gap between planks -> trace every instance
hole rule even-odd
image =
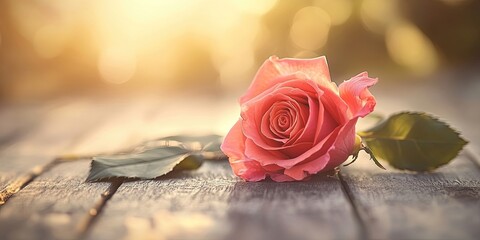
[[[26,186],[36,178],[53,167],[58,163],[57,158],[46,164],[38,166],[35,167],[28,172],[22,176],[18,177],[9,184],[3,189],[0,192],[0,210],[2,209],[1,208],[14,194],[18,192]]]
[[[122,182],[117,182],[115,183],[111,183],[105,192],[102,193],[100,197],[95,203],[91,209],[87,212],[84,219],[78,225],[78,231],[82,233],[87,232],[90,227],[94,224],[95,220],[99,214],[103,209],[112,196],[116,193],[117,189],[121,186]],[[362,217],[362,213],[357,206],[355,199],[347,182],[343,178],[341,171],[338,175],[340,180],[343,191],[350,204],[354,210],[356,220],[360,224],[361,237],[363,240],[369,237],[368,230],[365,226],[365,222]],[[53,167],[63,162],[55,159],[48,163],[43,166],[34,168],[28,173],[23,176],[18,178],[17,186],[21,186],[20,189],[26,186],[36,178]],[[475,159],[474,155],[471,155],[470,151],[466,151],[469,160],[470,159],[477,167],[480,167],[478,163],[478,158]]]
[[[360,234],[359,239],[363,240],[368,239],[369,233],[368,235],[368,230],[365,222],[355,201],[353,194],[350,189],[347,182],[343,179],[342,173],[341,170],[336,173],[340,182],[341,187],[346,199],[352,208],[354,214],[355,220],[359,226],[359,232],[360,230],[359,236]]]
[[[37,177],[55,167],[60,164],[69,162],[74,161],[83,161],[90,160],[90,158],[82,157],[70,160],[66,160],[61,158],[56,158],[50,162],[42,166],[35,167],[29,172],[22,176],[17,178],[0,192],[0,210],[3,205],[8,201],[8,199],[25,187],[30,183]],[[106,204],[115,193],[120,186],[123,182],[123,180],[119,179],[111,181],[111,182],[108,188],[104,191],[93,205],[84,216],[82,220],[77,224],[76,231],[79,237],[80,238],[84,238],[86,234],[95,221],[97,217],[102,211]]]
[[[342,183],[345,182],[353,201],[366,228],[367,239],[475,239],[479,231],[475,226],[480,222],[480,218],[475,213],[479,208],[478,202],[479,170],[464,151],[452,163],[439,169],[433,173],[414,173],[390,169],[388,173],[378,169],[364,155],[357,165],[342,170]],[[464,219],[470,219],[466,223]]]
[[[80,112],[86,115],[97,114],[93,120],[85,122],[83,128],[87,129],[101,122],[102,119],[106,111],[100,111],[100,107],[94,109],[89,106],[95,101],[91,100],[77,99],[79,100],[71,100],[65,104],[62,100],[61,103],[56,102],[55,104],[51,103],[49,104],[57,107],[47,107],[50,120],[56,120],[60,119],[64,121],[78,120],[79,115],[69,114],[69,109],[81,106],[80,107]],[[63,160],[68,160],[61,157],[52,157],[53,159],[42,164],[41,161],[31,165],[35,166],[29,170],[25,169],[25,173],[18,175],[20,176],[15,177],[0,190],[0,211],[10,198],[30,183],[36,178],[50,169]],[[58,152],[63,151],[65,147],[68,148],[77,144],[89,133],[84,131],[74,131],[72,136],[67,135],[67,140],[61,140],[67,144],[58,148]],[[35,130],[42,132],[44,136],[54,125],[50,126],[47,123]],[[107,103],[104,105],[110,109],[119,109],[120,105],[118,104],[111,106],[112,103]],[[27,143],[30,145],[36,144],[37,139],[29,142],[28,138],[23,143]],[[46,122],[45,117],[41,117],[41,121]],[[45,116],[48,113],[44,113]],[[70,133],[66,132],[64,133],[68,134]]]
[[[123,182],[124,181],[120,179],[116,179],[118,180],[113,180],[107,190],[101,194],[101,196],[94,205],[79,223],[76,230],[79,234],[80,238],[85,238],[86,234],[93,224],[97,217],[102,211],[107,203],[116,192]]]
[[[95,131],[92,136],[81,136],[81,142],[87,144],[82,144],[74,143],[73,152],[85,152],[85,148],[89,152],[92,146],[99,148],[102,150],[107,149],[111,150],[125,147],[141,140],[148,139],[148,135],[151,131],[150,129],[147,134],[146,128],[142,133],[138,134],[138,128],[146,123],[150,125],[158,120],[158,101],[148,101],[148,103],[140,109],[135,105],[131,104],[135,109],[135,113],[130,111],[126,116],[132,116],[125,118],[117,118],[114,122],[113,127],[110,122],[106,127],[101,127]],[[100,194],[100,197],[93,201],[92,207],[84,211],[84,218],[80,217],[71,230],[76,230],[75,235],[81,238],[90,229],[108,201],[114,194],[122,182],[113,182]],[[36,167],[17,179],[5,189],[6,200],[25,187],[26,187],[36,178],[49,170],[66,162],[71,162],[80,158],[85,159],[85,156],[74,157],[74,155],[66,158],[57,158],[42,166]],[[118,131],[118,127],[125,129],[112,135],[112,132]],[[9,210],[16,208],[10,208],[9,206]],[[110,139],[105,139],[106,136]]]

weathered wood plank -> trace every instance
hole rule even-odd
[[[2,105],[0,108],[0,155],[2,150],[16,141],[28,133],[32,131],[40,125],[45,115],[52,111],[52,110],[68,103],[68,101],[59,100],[59,101],[34,104],[18,104]],[[8,181],[14,177],[14,172],[0,172],[0,190],[6,185]],[[0,165],[4,164],[0,158]]]
[[[16,140],[32,130],[41,123],[41,119],[52,110],[66,104],[72,100],[64,99],[57,99],[59,100],[31,103],[27,103],[19,104],[21,103],[4,105],[0,104],[0,148],[12,143]]]
[[[34,128],[19,139],[0,150],[0,189],[3,189],[10,181],[31,170],[36,166],[42,166],[53,160],[53,158],[66,148],[71,145],[90,128],[99,121],[98,117],[103,116],[100,114],[106,114],[105,110],[90,107],[92,103],[84,99],[72,101],[66,104],[61,104],[47,113],[43,116],[30,116],[40,123]],[[111,109],[115,109],[110,105]]]
[[[293,183],[276,183],[272,182],[246,183],[234,177],[227,162],[207,162],[199,170],[161,177],[158,181],[137,181],[123,183],[107,204],[103,212],[99,217],[87,237],[91,239],[148,238],[148,237],[174,239],[218,239],[271,238],[285,239],[300,238],[304,239],[333,238],[347,238],[354,239],[361,236],[361,230],[355,219],[353,211],[342,190],[339,180],[333,177],[318,177],[309,182]],[[156,123],[148,128],[148,135],[153,138],[171,134],[186,133],[191,134],[198,133],[225,132],[238,117],[237,107],[206,101],[185,101],[175,101],[175,105],[165,106],[158,115]]]
[[[49,239],[73,239],[78,238],[80,233],[76,231],[79,223],[108,187],[109,183],[85,184],[84,182],[88,173],[90,162],[86,161],[67,162],[59,164],[47,172],[39,176],[21,191],[12,197],[2,208],[0,212],[0,232],[4,233],[5,239],[30,239],[34,238]],[[100,149],[108,152],[131,145],[131,136],[139,128],[144,127],[145,122],[149,120],[148,114],[156,106],[150,102],[131,101],[123,110],[110,115],[102,124],[92,129],[81,139],[77,139],[75,144],[67,148],[57,150],[67,153],[83,150],[90,152]],[[89,106],[105,110],[102,104]],[[22,227],[12,228],[17,224]]]
[[[41,175],[10,199],[2,208],[0,212],[0,231],[2,234],[2,239],[74,239],[79,237],[75,232],[75,223],[89,210],[90,206],[108,186],[108,183],[100,183],[96,185],[85,185],[84,180],[88,173],[89,161],[78,161],[76,162],[68,162],[60,164],[51,170]]]
[[[430,173],[417,173],[397,171],[390,168],[386,171],[379,169],[369,160],[364,156],[351,166],[342,169],[341,174],[365,224],[367,228],[367,236],[372,239],[477,239],[480,234],[480,179],[480,171],[465,155],[461,155],[450,164]]]
[[[382,113],[386,116],[391,113],[407,110],[412,111],[424,111],[440,117],[462,133],[470,142],[463,154],[451,163],[431,173],[417,173],[397,171],[387,167],[387,171],[380,170],[364,155],[353,165],[342,169],[341,174],[365,224],[368,237],[375,239],[476,239],[480,234],[478,227],[480,223],[480,170],[474,161],[478,161],[477,151],[480,141],[480,132],[476,126],[477,120],[465,117],[464,109],[456,107],[471,102],[464,102],[454,96],[461,91],[453,86],[449,88],[420,84],[413,88],[409,86],[403,88],[385,89],[376,95],[378,100],[377,111]],[[468,114],[472,117],[478,118],[479,114]]]
[[[359,227],[355,219],[353,211],[342,190],[339,180],[335,177],[320,176],[306,182],[286,183],[265,182],[247,183],[233,176],[227,161],[221,162],[206,162],[199,170],[166,176],[154,181],[136,181],[123,183],[105,207],[104,213],[97,221],[87,239],[145,239],[149,238],[164,239],[332,239],[355,239],[361,236]]]

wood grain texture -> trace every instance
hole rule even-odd
[[[368,237],[372,239],[477,239],[480,234],[480,178],[480,171],[465,155],[461,155],[448,165],[442,167],[431,173],[417,173],[397,171],[390,168],[386,171],[379,169],[364,156],[351,166],[343,168],[341,172],[342,179],[344,180],[362,219],[365,223]]]
[[[95,185],[87,185],[83,182],[88,173],[89,161],[78,161],[63,163],[38,177],[31,183],[11,198],[2,208],[0,212],[0,231],[2,234],[2,239],[74,239],[79,237],[75,230],[75,225],[89,209],[93,203],[108,186],[108,183],[99,183]]]
[[[336,177],[319,176],[307,182],[285,183],[277,183],[269,181],[256,183],[246,183],[233,176],[227,161],[221,162],[206,162],[199,170],[166,176],[154,181],[136,181],[123,183],[106,206],[105,211],[89,234],[88,239],[225,239],[355,239],[361,235],[352,210],[341,188],[340,181]]]
[[[44,115],[35,116],[35,110],[30,116],[40,123],[39,124],[14,142],[5,146],[0,151],[0,188],[3,189],[7,183],[38,166],[42,166],[53,160],[55,156],[59,155],[67,148],[72,145],[89,129],[95,126],[99,121],[101,117],[108,114],[100,109],[91,107],[93,103],[86,100],[76,100],[65,104],[61,104]]]
[[[62,106],[63,105],[68,104],[68,101],[59,100],[54,102],[46,102],[34,104],[13,104],[0,106],[0,157],[2,154],[3,149],[7,148],[13,144],[17,143],[18,145],[19,140],[27,134],[32,132],[42,124],[42,119],[53,110]],[[16,176],[15,172],[9,171],[8,163],[12,161],[6,160],[7,157],[0,158],[0,190],[6,186],[7,182]],[[2,171],[2,166],[4,166]]]
[[[0,231],[5,238],[1,239],[74,239],[79,237],[81,233],[77,231],[77,226],[106,189],[110,187],[108,183],[84,184],[90,165],[89,159],[83,161],[65,162],[59,164],[37,178],[10,199],[0,210]],[[108,118],[104,119],[102,124],[85,132],[86,136],[75,140],[75,144],[62,149],[60,143],[58,151],[70,153],[80,150],[91,152],[101,149],[107,151],[114,151],[132,144],[131,137],[137,130],[142,128],[148,119],[149,111],[155,108],[154,103],[146,104],[142,102],[131,101],[128,105],[122,107],[123,111],[118,111],[114,114],[110,113]],[[104,109],[105,106],[90,105],[90,108]],[[98,138],[103,140],[101,144],[94,140]]]
[[[306,182],[288,183],[263,182],[247,183],[233,176],[227,162],[208,162],[197,171],[172,174],[150,181],[130,181],[122,184],[87,228],[86,239],[343,239],[474,239],[479,235],[480,169],[463,155],[450,164],[431,174],[417,174],[392,170],[382,171],[364,157],[351,166],[342,170],[343,183],[336,177],[318,176]],[[78,154],[83,155],[114,152],[131,146],[145,140],[173,134],[224,133],[238,118],[238,110],[235,101],[214,103],[210,100],[172,99],[168,102],[151,99],[126,99],[109,104],[102,101],[80,101],[56,108],[44,115],[38,125],[30,129],[6,147],[0,150],[0,179],[13,180],[36,165],[46,163],[59,154]],[[61,163],[38,177],[0,208],[0,239],[71,239],[79,237],[78,227],[102,198],[101,194],[110,188],[110,183],[84,183],[89,167],[89,160]],[[410,108],[399,105],[394,101],[379,100],[388,112]],[[344,187],[355,204],[353,208],[344,192]],[[460,125],[463,132],[472,126]]]

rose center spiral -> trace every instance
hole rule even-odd
[[[294,126],[297,122],[298,115],[298,111],[297,111],[292,103],[287,101],[280,101],[273,104],[269,110],[269,129],[271,134],[274,139],[288,139],[291,133]]]

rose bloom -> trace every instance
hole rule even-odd
[[[355,142],[355,126],[359,117],[363,117],[372,112],[376,103],[375,99],[367,88],[375,84],[377,79],[369,78],[366,71],[337,86],[330,78],[325,56],[312,59],[282,59],[272,56],[261,66],[245,95],[240,98],[241,112],[241,117],[232,128],[225,138],[221,148],[228,157],[232,168],[236,175],[247,181],[260,181],[268,177],[277,182],[303,180],[316,173],[331,170],[343,163],[353,153]]]

